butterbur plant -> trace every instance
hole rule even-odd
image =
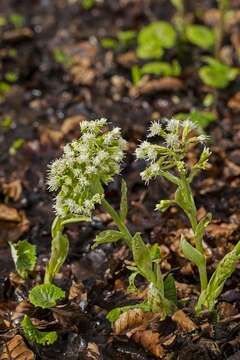
[[[205,145],[197,162],[193,165],[189,165],[186,160],[189,149],[194,145],[201,144],[205,144],[207,137],[204,135],[196,135],[197,131],[196,125],[189,120],[179,121],[175,119],[171,119],[161,123],[156,121],[151,125],[148,137],[160,137],[163,142],[161,145],[152,143],[145,141],[137,148],[136,153],[137,158],[146,160],[150,165],[140,174],[144,181],[148,183],[153,178],[159,176],[163,177],[168,181],[174,184],[176,188],[174,199],[170,200],[162,200],[156,205],[156,210],[165,211],[172,205],[177,205],[182,208],[189,220],[193,233],[194,241],[193,245],[182,236],[181,241],[181,249],[185,257],[197,266],[199,272],[201,287],[201,293],[196,308],[197,312],[201,310],[205,307],[212,311],[217,299],[221,292],[225,282],[235,269],[237,261],[240,257],[239,248],[239,242],[232,251],[224,257],[217,267],[209,282],[207,276],[206,259],[204,251],[203,239],[206,227],[210,223],[212,215],[209,213],[199,221],[197,217],[197,210],[191,188],[191,184],[196,175],[202,170],[206,169],[207,163],[211,153]]]

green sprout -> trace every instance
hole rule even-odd
[[[212,30],[205,26],[199,25],[191,25],[193,24],[186,26],[186,36],[188,41],[197,46],[203,49],[207,50],[211,50],[214,46],[215,38],[213,30]]]
[[[22,27],[25,25],[25,19],[22,15],[15,13],[11,13],[13,14],[10,14],[9,18],[9,22],[17,28],[21,28]]]
[[[240,72],[238,68],[232,67],[214,58],[210,57],[204,57],[203,59],[207,64],[200,68],[199,73],[199,75],[202,81],[207,85],[214,88],[221,89],[227,87],[230,83],[232,81],[237,77]]]
[[[167,22],[163,21],[156,21],[142,28],[139,33],[137,39],[138,41],[137,54],[140,59],[160,59],[163,55],[165,49],[169,49],[173,47],[176,43],[176,33],[172,25]]]
[[[174,199],[170,200],[161,200],[155,209],[163,212],[173,205],[178,205],[185,213],[188,219],[192,229],[194,240],[193,245],[182,236],[180,245],[183,255],[194,264],[197,266],[199,272],[201,287],[201,293],[196,307],[196,311],[200,312],[204,306],[212,311],[217,298],[221,292],[225,282],[235,269],[237,261],[240,259],[240,241],[232,251],[224,257],[217,267],[209,282],[207,277],[206,258],[204,252],[203,238],[206,228],[211,221],[212,215],[209,213],[199,221],[197,217],[197,210],[191,188],[191,184],[193,180],[200,171],[206,169],[209,158],[211,154],[210,150],[205,146],[202,151],[198,161],[194,164],[190,166],[186,161],[187,154],[191,147],[200,143],[204,144],[208,138],[204,135],[195,135],[197,128],[195,124],[189,120],[180,121],[175,119],[166,120],[164,124],[157,122],[152,123],[148,137],[160,136],[164,141],[163,145],[153,144],[145,140],[137,149],[136,154],[137,158],[146,160],[150,164],[141,174],[143,180],[147,182],[159,175],[175,185],[176,189]]]
[[[57,339],[57,333],[54,331],[47,332],[38,330],[33,324],[30,318],[26,315],[25,315],[23,320],[21,321],[21,325],[25,336],[30,343],[36,343],[43,346],[48,345],[52,345]]]

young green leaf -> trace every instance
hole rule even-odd
[[[157,204],[155,210],[160,210],[158,211],[164,212],[172,205],[176,204],[177,203],[173,200],[161,200],[159,204]]]
[[[132,241],[132,248],[134,261],[142,276],[144,276],[149,282],[153,282],[154,283],[156,279],[155,278],[152,267],[152,261],[151,254],[149,249],[142,239],[139,233],[136,233],[133,238]]]
[[[25,336],[29,342],[34,343],[41,345],[52,345],[57,339],[57,333],[54,331],[46,332],[40,331],[35,327],[30,319],[26,314],[21,322],[21,325]]]
[[[181,68],[179,63],[176,60],[171,63],[163,62],[151,62],[144,65],[141,69],[141,73],[144,74],[162,75],[165,76],[179,76],[181,73]]]
[[[127,186],[126,182],[122,179],[121,188],[121,194],[120,211],[120,216],[122,221],[125,221],[126,217],[127,217],[128,209],[127,190]]]
[[[139,32],[138,39],[138,43],[141,44],[145,44],[154,40],[158,46],[162,47],[163,48],[171,48],[175,45],[176,39],[176,33],[174,29],[170,23],[163,21],[156,21],[142,28],[143,29]]]
[[[135,87],[138,84],[141,79],[142,76],[140,67],[137,65],[133,65],[131,68],[131,76],[133,84]]]
[[[205,259],[203,255],[188,242],[182,236],[180,246],[182,252],[185,257],[186,258],[193,263],[198,267],[202,267],[205,262]]]
[[[123,47],[128,48],[134,40],[136,37],[136,32],[131,30],[127,30],[125,31],[119,31],[117,35],[117,37],[120,43],[120,45],[125,46]]]
[[[13,260],[15,264],[16,270],[21,277],[25,279],[28,275],[28,273],[34,269],[36,262],[36,246],[31,244],[27,241],[26,240],[22,240],[15,244],[11,243],[9,243]]]
[[[173,6],[180,12],[182,12],[184,9],[184,3],[183,1],[185,0],[170,0]]]
[[[231,81],[232,81],[236,78],[239,73],[239,69],[229,66],[213,58],[209,57],[205,57],[204,59],[205,61],[208,65],[202,67],[199,71],[199,75],[202,81],[207,85],[212,87],[221,89],[227,87]]]
[[[103,231],[99,234],[96,237],[93,245],[92,248],[93,249],[102,244],[117,242],[119,240],[123,238],[123,236],[121,232],[114,230],[107,230]]]
[[[159,59],[163,56],[164,52],[163,48],[159,45],[158,41],[157,41],[153,39],[151,41],[143,43],[140,43],[137,48],[137,56],[141,59]]]
[[[32,304],[37,307],[46,308],[50,308],[56,306],[57,301],[64,299],[65,295],[65,293],[62,289],[58,287],[53,284],[43,284],[35,286],[30,292],[29,295],[29,299]]]
[[[214,43],[214,34],[213,30],[201,25],[188,25],[186,28],[186,35],[188,40],[195,45],[196,45],[204,49],[210,49],[213,47]]]
[[[172,274],[168,274],[164,281],[164,296],[170,301],[176,305],[177,305],[177,294],[174,277],[173,276]]]

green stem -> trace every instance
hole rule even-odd
[[[194,234],[195,240],[195,246],[198,251],[204,256],[203,240],[203,238],[198,236],[196,233],[197,225],[198,225],[197,218],[197,212],[195,203],[189,183],[189,182],[185,176],[186,175],[181,175],[181,182],[182,196],[184,200],[184,207],[182,206],[183,209],[187,216],[189,220]],[[202,265],[198,267],[199,275],[200,276],[201,292],[206,289],[208,282],[206,264],[205,256],[204,261]]]
[[[132,235],[130,233],[128,229],[124,223],[121,219],[119,215],[116,211],[109,203],[107,200],[103,199],[102,201],[102,205],[107,213],[110,215],[124,236],[125,239],[130,249],[132,248],[131,243],[132,239]]]

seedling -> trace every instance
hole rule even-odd
[[[175,45],[176,41],[176,33],[172,25],[167,22],[163,21],[157,21],[150,24],[142,28],[138,35],[138,41],[137,54],[140,59],[160,59],[163,55],[165,49],[170,49]]]
[[[95,5],[96,1],[94,0],[82,0],[81,3],[81,7],[82,5],[83,9],[87,11],[92,9]]]
[[[26,314],[21,322],[21,325],[23,329],[24,333],[26,337],[30,343],[36,343],[40,345],[50,345],[54,343],[57,339],[57,333],[54,331],[47,332],[45,331],[40,331],[35,327],[30,319]]]
[[[117,34],[116,38],[104,38],[101,40],[101,44],[103,48],[107,49],[118,50],[125,50],[129,49],[134,42],[136,38],[136,32],[131,30],[128,30],[124,31],[119,31]]]
[[[214,33],[212,30],[205,26],[199,25],[188,25],[186,28],[186,36],[188,41],[195,45],[200,47],[205,50],[209,50],[213,49],[215,37],[214,38]]]
[[[144,159],[151,164],[141,173],[142,178],[147,182],[158,176],[162,176],[168,181],[173,183],[177,188],[173,200],[161,200],[156,209],[163,212],[173,205],[177,205],[184,211],[190,222],[194,238],[194,245],[190,244],[182,235],[181,244],[181,249],[185,257],[197,266],[199,272],[201,287],[201,293],[196,308],[199,312],[204,306],[212,311],[217,298],[221,292],[225,281],[233,272],[240,257],[240,241],[231,253],[227,254],[217,267],[217,269],[208,283],[206,264],[206,259],[204,253],[203,237],[206,229],[211,220],[211,214],[209,213],[199,221],[197,218],[197,210],[191,188],[191,183],[200,170],[206,169],[207,164],[210,154],[210,150],[205,146],[198,160],[194,165],[190,166],[186,163],[186,158],[189,148],[200,143],[205,143],[207,139],[205,135],[195,135],[196,125],[189,120],[181,121],[173,119],[172,120],[166,120],[164,127],[160,122],[154,122],[150,128],[149,137],[160,136],[164,141],[163,145],[154,144],[144,141],[137,150],[136,153],[138,159]]]
[[[209,57],[204,57],[203,60],[208,64],[202,67],[201,67],[199,71],[199,75],[202,81],[207,85],[217,89],[222,89],[226,87],[230,84],[231,81],[235,80],[235,79],[239,73],[239,69],[227,65],[221,62],[216,59]]]

